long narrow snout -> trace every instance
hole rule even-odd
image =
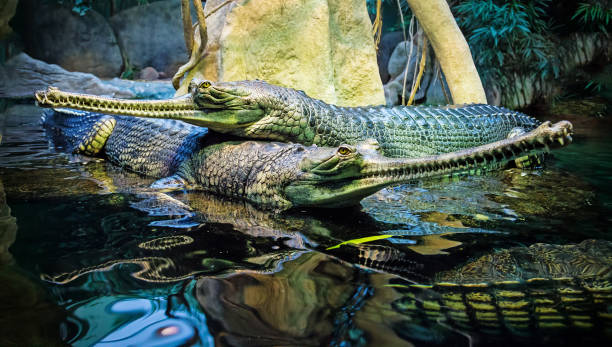
[[[561,121],[553,125],[549,122],[545,122],[532,131],[518,136],[487,144],[454,152],[411,159],[401,159],[387,158],[381,156],[365,162],[363,173],[365,177],[380,178],[385,182],[403,182],[407,180],[443,175],[460,172],[466,170],[494,168],[521,157],[545,152],[564,146],[572,142],[573,126],[569,121]]]
[[[35,98],[38,106],[50,108],[68,108],[108,114],[116,114],[139,117],[154,118],[179,119],[183,120],[198,117],[201,113],[192,99],[191,95],[186,95],[182,97],[162,100],[136,100],[120,99],[84,94],[66,92],[50,86],[47,90],[43,90],[35,92]]]
[[[83,94],[62,91],[54,87],[50,87],[46,90],[35,92],[36,103],[41,107],[54,108],[67,108],[106,114],[150,118],[173,119],[182,121],[199,126],[207,127],[218,132],[229,133],[237,132],[239,136],[241,129],[260,119],[262,114],[261,110],[240,109],[232,106],[231,101],[223,107],[208,105],[204,108],[195,102],[192,93],[181,97],[159,100],[138,100],[120,99]]]
[[[544,123],[530,132],[514,137],[484,145],[450,153],[409,159],[389,158],[376,154],[369,155],[364,158],[362,169],[358,176],[336,181],[325,181],[317,182],[313,180],[291,184],[285,190],[287,197],[296,206],[339,207],[357,204],[361,199],[387,186],[395,184],[410,182],[421,178],[441,176],[473,170],[497,168],[501,165],[515,159],[544,152],[567,145],[572,141],[573,126],[567,121],[562,121],[553,125],[549,122]]]

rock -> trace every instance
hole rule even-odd
[[[376,61],[376,55],[372,35],[372,26],[363,0],[308,0],[258,1],[239,0],[228,4],[207,18],[208,42],[200,61],[183,80],[177,94],[186,93],[189,82],[195,77],[218,81],[261,79],[271,83],[305,91],[309,96],[342,106],[354,106],[376,104],[384,104],[384,95]],[[222,4],[225,0],[208,0],[205,9],[206,13]]]
[[[148,81],[134,81],[123,79],[115,78],[111,80],[103,81],[108,85],[113,86],[129,93],[133,94],[135,99],[166,99],[174,97],[175,90],[170,81],[159,81],[161,80],[146,82]]]
[[[402,90],[405,90],[405,101],[408,101],[410,96],[412,86],[415,75],[415,68],[417,75],[422,49],[420,45],[414,45],[408,41],[401,41],[395,48],[389,59],[388,66],[388,72],[390,76],[390,80],[384,85],[386,102],[388,106],[401,104],[401,100]],[[434,54],[429,48],[425,68],[420,82],[420,86],[417,90],[414,97],[414,102],[425,99],[430,83],[436,80],[434,77],[435,70],[432,63],[434,60]],[[406,59],[410,54],[410,63],[406,75],[405,89],[404,88],[404,73],[408,59]],[[443,98],[442,90],[439,91]],[[429,99],[424,101],[430,103]]]
[[[404,88],[404,78],[403,74],[398,75],[384,86],[385,91],[386,103],[389,106],[401,104],[402,89],[405,91],[404,97],[406,102],[409,100],[411,92],[412,84],[413,74],[408,73],[406,80],[405,89]],[[414,96],[414,101],[423,99],[428,88],[432,75],[427,66],[421,79],[421,83]]]
[[[426,104],[431,105],[446,105],[452,102],[452,97],[445,79],[443,74],[441,79],[442,83],[440,83],[440,80],[436,77],[432,80],[428,88],[425,96]],[[442,88],[445,88],[446,94],[445,93]],[[451,100],[447,100],[447,95],[448,97]]]
[[[185,63],[189,58],[184,41],[180,4],[179,0],[162,1],[134,7],[124,10],[110,18],[110,23],[117,37],[120,46],[129,64],[137,69],[141,69],[150,66],[160,72],[164,72],[168,76],[173,76],[179,66]]]
[[[577,96],[570,99],[563,99],[553,103],[550,108],[550,114],[559,115],[579,115],[585,117],[593,117],[602,118],[608,116],[607,110],[609,106],[609,103],[607,99],[600,97],[579,97]]]
[[[490,84],[485,84],[485,92],[487,99],[487,104],[498,106],[502,105],[501,104],[501,101],[502,95],[499,87],[493,83],[488,83]]]
[[[22,53],[7,61],[5,65],[0,67],[0,98],[32,98],[35,91],[45,89],[51,85],[57,87],[62,90],[76,92],[113,97],[124,98],[130,98],[135,97],[133,93],[105,83],[94,75],[88,73],[74,72],[70,72],[55,64],[50,64],[31,58],[26,53]]]
[[[155,68],[148,66],[141,70],[139,76],[141,80],[149,80],[149,81],[158,79],[160,75],[159,74]]]
[[[412,48],[412,53],[410,56],[410,61],[413,62],[420,57],[420,51],[419,47],[412,47],[413,44],[409,41],[402,41],[397,44],[392,53],[389,59],[388,64],[387,70],[390,76],[390,79],[394,79],[399,76],[403,74],[406,64],[407,58]],[[414,73],[415,64],[410,64],[408,71],[408,77],[411,81]]]
[[[16,10],[18,0],[5,0],[0,3],[0,40],[5,38],[9,36],[12,32],[10,25],[9,27],[9,22],[14,15]]]
[[[381,78],[383,84],[388,82],[390,78],[390,75],[388,71],[388,65],[390,57],[396,47],[399,43],[403,41],[403,33],[400,31],[396,32],[392,32],[384,33],[381,38],[378,49],[377,56],[377,62],[379,69],[379,74]]]
[[[403,85],[403,81],[400,79],[396,79],[391,81],[384,85],[384,93],[386,101],[386,105],[390,107],[395,105],[399,105],[401,102],[401,93]]]
[[[37,15],[27,16],[25,26],[29,29],[22,33],[26,53],[35,58],[53,64],[57,64],[70,71],[90,72],[100,77],[114,77],[120,74],[123,63],[120,50],[111,28],[104,18],[94,10],[90,10],[83,16],[73,13],[69,9],[37,2],[26,1],[25,7]]]

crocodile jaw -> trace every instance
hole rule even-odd
[[[49,108],[67,108],[107,114],[113,114],[149,118],[175,119],[196,125],[210,128],[220,132],[232,132],[240,128],[247,127],[262,117],[263,110],[257,109],[232,109],[204,108],[196,103],[190,94],[180,97],[161,100],[141,100],[119,99],[86,94],[65,92],[53,87],[35,92],[35,98],[38,106]]]
[[[355,176],[338,180],[326,179],[309,174],[304,175],[304,178],[288,185],[285,189],[285,196],[295,206],[338,207],[348,206],[357,204],[363,198],[387,186],[414,181],[423,178],[441,176],[473,170],[495,168],[510,161],[524,156],[537,154],[568,145],[572,140],[573,127],[570,122],[562,121],[552,125],[547,121],[532,131],[519,136],[468,149],[455,152],[412,159],[393,159],[374,154],[365,157],[360,172]]]

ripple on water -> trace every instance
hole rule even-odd
[[[10,280],[12,284],[34,281],[49,294],[39,307],[52,306],[58,317],[67,316],[59,329],[65,342],[76,345],[210,345],[214,343],[242,345],[254,342],[276,345],[352,344],[356,345],[465,344],[476,335],[481,343],[532,341],[509,328],[501,333],[474,323],[487,321],[485,296],[520,292],[520,286],[489,292],[465,286],[459,293],[449,286],[435,290],[426,286],[440,274],[460,274],[463,268],[477,274],[489,268],[479,265],[479,259],[499,258],[512,246],[518,254],[537,242],[565,245],[589,238],[610,239],[612,157],[610,137],[592,139],[578,138],[573,145],[557,153],[557,160],[541,170],[531,172],[511,170],[460,179],[435,180],[389,188],[364,200],[360,208],[329,211],[290,211],[281,215],[262,211],[244,202],[229,201],[202,193],[149,194],[142,191],[152,181],[122,171],[100,160],[61,153],[50,148],[38,123],[39,109],[17,104],[1,119],[3,139],[0,148],[0,181],[6,193],[3,219],[13,224],[12,234],[0,223],[1,256],[20,266],[30,279]],[[466,303],[476,305],[466,311],[467,327],[439,315]],[[545,340],[577,327],[570,324],[562,330],[543,330],[534,323],[533,327]],[[575,284],[555,283],[569,299],[580,299]],[[596,339],[598,330],[586,328],[580,332]],[[595,328],[608,324],[604,314]],[[570,316],[563,323],[575,323]],[[452,306],[453,297],[462,298]],[[361,239],[377,241],[346,242]]]

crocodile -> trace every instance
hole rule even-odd
[[[142,117],[177,119],[218,132],[246,138],[268,140],[334,147],[344,144],[355,145],[370,138],[379,142],[383,155],[389,157],[415,158],[466,149],[504,139],[515,132],[526,132],[535,129],[541,122],[522,113],[491,105],[474,105],[431,107],[400,106],[391,108],[379,106],[361,107],[338,107],[310,97],[303,92],[258,81],[215,82],[195,80],[190,83],[189,94],[166,100],[125,100],[66,92],[50,87],[45,91],[38,91],[35,95],[38,105],[42,107],[75,109],[103,113]]]
[[[451,153],[413,158],[389,158],[382,155],[377,140],[364,140],[356,145],[343,144],[337,147],[306,146],[301,144],[247,141],[225,141],[225,137],[207,136],[208,131],[204,128],[177,121],[104,115],[72,110],[46,110],[41,121],[57,145],[71,152],[89,155],[103,155],[112,162],[128,170],[160,179],[151,188],[204,190],[229,197],[245,199],[263,207],[281,210],[299,206],[314,207],[340,207],[358,204],[361,199],[389,185],[413,181],[422,178],[489,168],[514,159],[565,145],[571,141],[572,124],[564,120],[553,125],[546,122],[530,132],[488,144]]]

